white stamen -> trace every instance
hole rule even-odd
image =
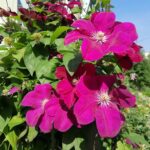
[[[92,38],[93,39],[100,43],[101,44],[105,43],[106,41],[107,43],[107,37],[104,32],[100,31],[93,33]]]
[[[106,106],[109,105],[111,97],[110,99],[110,97],[107,92],[101,92],[97,93],[96,97],[97,95],[97,100],[98,104]]]

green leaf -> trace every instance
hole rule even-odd
[[[32,46],[29,44],[28,44],[25,51],[24,56],[24,61],[25,65],[30,73],[31,75],[32,76],[34,72],[37,65],[35,59],[36,59],[35,55],[32,50]]]
[[[23,49],[17,50],[16,54],[13,54],[13,57],[17,59],[19,63],[23,57],[25,52],[25,48],[21,48]]]
[[[74,148],[76,150],[92,150],[94,146],[96,150],[97,149],[101,149],[100,146],[99,140],[100,140],[98,136],[97,135],[97,130],[94,124],[91,124],[86,126],[81,129],[74,127],[72,128],[67,132],[63,134],[62,143],[63,141],[63,149],[65,150],[69,150]]]
[[[76,49],[75,44],[75,43],[70,44],[66,46],[64,44],[64,39],[62,38],[58,39],[57,40],[56,38],[55,43],[57,46],[57,51],[63,54],[65,54],[67,52],[73,52],[74,53]]]
[[[140,144],[146,144],[144,145],[150,146],[150,144],[145,140],[144,136],[140,135],[136,133],[130,133],[125,136],[130,139],[133,143]]]
[[[120,141],[118,142],[117,143],[117,149],[115,150],[131,150],[127,144],[123,143]]]
[[[12,147],[13,150],[17,150],[17,140],[18,138],[15,132],[16,131],[12,131],[10,132],[5,135],[6,140],[9,142]]]
[[[7,125],[9,121],[8,117],[6,120],[1,116],[0,117],[0,132],[3,132],[4,129]]]
[[[70,29],[70,27],[66,26],[61,26],[57,28],[52,35],[50,41],[51,44],[64,32]]]
[[[29,127],[28,133],[27,137],[29,142],[32,142],[38,134],[38,132],[35,128],[31,127]]]
[[[55,78],[54,72],[55,72],[57,65],[58,67],[59,61],[57,58],[54,58],[50,60],[40,61],[39,62],[36,68],[36,75],[38,79],[43,76],[49,78]]]
[[[25,118],[21,118],[21,116],[13,116],[13,118],[9,121],[8,125],[10,128],[10,130],[14,127],[21,124],[25,122]]]
[[[79,65],[82,61],[82,57],[80,53],[76,54],[72,53],[65,53],[63,58],[63,62],[66,68],[70,75],[73,75],[74,73],[77,69]]]

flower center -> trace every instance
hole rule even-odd
[[[109,105],[111,97],[110,99],[110,97],[107,92],[99,92],[101,93],[97,93],[97,98],[98,104],[103,105]]]
[[[46,104],[49,100],[48,99],[44,99],[42,102],[42,108],[44,108]]]
[[[100,31],[93,33],[92,38],[93,39],[100,43],[101,44],[105,43],[107,41],[107,37],[104,32]]]

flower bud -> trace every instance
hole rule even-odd
[[[40,33],[35,33],[30,37],[33,37],[31,38],[37,42],[39,42],[41,40],[42,36]]]
[[[11,46],[13,41],[12,38],[8,37],[6,37],[3,39],[4,43],[5,44],[9,46]]]

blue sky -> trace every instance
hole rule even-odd
[[[139,37],[139,39],[137,41],[138,45],[139,44],[143,47],[145,51],[150,51],[150,0],[112,0],[112,5],[113,3],[114,7],[112,10],[116,13],[117,20],[121,21],[130,22],[134,23],[136,26]],[[24,3],[25,3],[25,0],[20,0]],[[90,0],[86,0],[84,1],[88,1]]]
[[[116,14],[117,18],[117,20],[131,22],[135,24],[136,26],[139,37],[140,38],[136,41],[143,47],[145,51],[150,51],[150,0],[112,0],[112,4],[113,4],[115,8],[113,8],[113,10]]]

